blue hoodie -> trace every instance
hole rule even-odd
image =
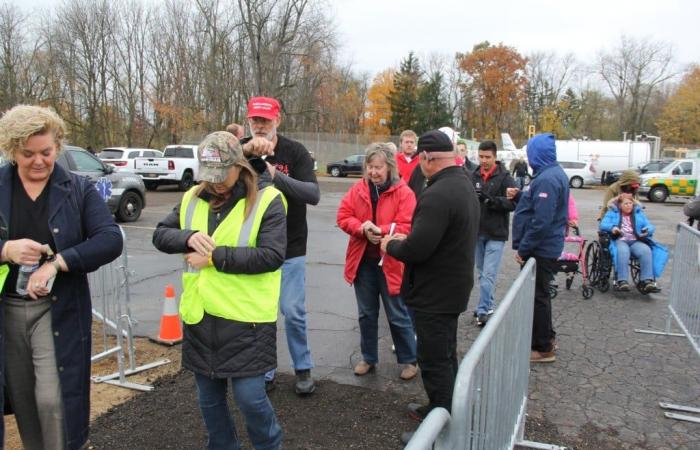
[[[569,195],[568,178],[557,162],[555,140],[552,134],[546,133],[537,135],[528,141],[527,148],[528,161],[534,172],[531,183],[517,198],[518,203],[513,217],[512,232],[513,249],[523,258],[532,256],[549,259],[558,259],[564,247],[565,228],[568,218],[568,201]]]

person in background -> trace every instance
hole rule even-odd
[[[643,212],[641,207],[630,198],[620,195],[617,203],[609,207],[600,225],[600,230],[606,232],[611,236],[609,248],[616,274],[615,289],[621,291],[629,291],[629,260],[632,255],[639,261],[641,289],[646,293],[659,292],[654,280],[660,276],[668,258],[668,251],[661,245],[652,239],[655,229]]]
[[[609,207],[618,202],[618,196],[624,194],[635,200],[638,198],[638,190],[640,186],[640,181],[639,174],[633,170],[624,170],[617,181],[609,186],[606,190],[603,201],[598,220],[602,220],[603,216],[607,213]]]
[[[314,169],[314,163],[308,151],[301,143],[282,136],[277,131],[282,121],[280,104],[276,99],[268,97],[254,97],[249,100],[247,116],[252,137],[242,139],[244,155],[265,167],[271,175],[274,186],[283,193],[288,203],[287,230],[287,246],[285,260],[282,269],[282,282],[280,307],[285,320],[285,328],[288,347],[296,377],[295,390],[298,395],[311,395],[315,390],[315,383],[311,375],[313,364],[307,336],[306,297],[305,298],[306,253],[308,230],[306,218],[306,204],[316,205],[320,200],[320,193]],[[274,389],[275,371],[266,373],[266,386],[268,390]]]
[[[515,261],[522,265],[530,258],[536,258],[536,272],[532,339],[530,363],[547,363],[555,361],[556,337],[552,321],[550,286],[553,280],[557,261],[563,250],[568,214],[569,189],[567,176],[557,162],[555,139],[550,132],[534,136],[527,143],[527,156],[534,173],[527,190],[514,194],[517,204],[512,223],[512,244],[515,251]]]
[[[379,246],[381,238],[393,232],[407,234],[410,230],[410,225],[416,202],[414,194],[398,176],[394,156],[387,144],[375,143],[369,145],[365,152],[364,177],[347,192],[341,201],[337,214],[337,225],[350,236],[347,249],[344,278],[354,286],[358,306],[362,359],[354,368],[355,375],[362,376],[373,370],[378,362],[378,319],[381,299],[386,314],[395,348],[398,363],[404,365],[399,378],[405,380],[413,379],[417,375],[414,329],[409,312],[400,295],[400,289],[404,267],[401,262],[388,255],[382,256]]]
[[[398,233],[382,237],[380,248],[384,253],[406,263],[401,292],[407,306],[413,309],[417,336],[417,358],[429,403],[425,405],[409,404],[409,416],[421,422],[434,407],[443,407],[451,411],[452,396],[458,367],[456,346],[458,318],[466,309],[473,282],[474,270],[474,257],[479,221],[479,205],[473,186],[464,169],[455,165],[453,144],[447,135],[436,129],[422,135],[417,142],[421,169],[427,179],[427,186],[418,197],[409,235]],[[409,432],[401,435],[404,442],[411,438]]]
[[[0,307],[0,345],[4,337],[3,356],[0,360],[0,376],[14,412],[23,446],[28,449],[85,449],[89,433],[92,311],[87,275],[120,256],[123,245],[122,234],[104,200],[87,178],[70,173],[55,163],[64,145],[65,123],[52,109],[36,106],[18,105],[6,112],[0,120],[0,148],[9,163],[0,167],[0,277],[2,303]],[[21,268],[31,268],[29,279]],[[0,423],[0,443],[3,434]],[[1,370],[4,362],[4,378]]]
[[[459,160],[457,161],[458,165],[464,166],[468,172],[473,172],[479,166],[469,159],[467,147],[467,141],[461,138],[457,140],[456,147],[457,154],[458,158],[461,158],[461,163]]]
[[[245,130],[243,126],[239,124],[235,123],[230,124],[226,126],[226,131],[234,135],[237,139],[242,140],[245,135]]]
[[[524,159],[520,158],[515,163],[513,168],[512,173],[515,179],[516,187],[520,190],[524,189],[526,179],[529,174],[528,163]]]
[[[399,142],[400,150],[396,155],[396,160],[399,173],[401,178],[404,182],[408,183],[415,168],[418,167],[418,160],[416,152],[416,148],[417,136],[415,132],[411,130],[405,130],[401,133]]]
[[[477,325],[481,327],[485,326],[490,316],[494,311],[494,293],[502,255],[509,236],[509,228],[510,212],[515,209],[515,202],[506,197],[507,189],[516,186],[508,171],[496,160],[497,150],[495,142],[491,141],[482,141],[479,146],[479,159],[481,164],[472,173],[472,181],[480,203],[480,213],[479,230],[475,256],[480,291],[479,304],[474,313]]]
[[[182,352],[182,366],[194,373],[200,409],[208,434],[208,449],[231,449],[240,447],[238,435],[227,404],[227,392],[230,385],[235,400],[244,417],[249,438],[255,449],[281,449],[282,431],[265,389],[264,373],[276,367],[276,325],[286,241],[285,201],[281,193],[273,187],[268,172],[259,178],[244,156],[238,139],[230,133],[220,131],[208,135],[198,146],[197,157],[200,164],[199,177],[201,183],[185,193],[180,204],[158,224],[153,236],[153,244],[158,250],[170,254],[183,254],[187,267],[183,275],[183,291],[180,301],[180,315],[185,325]]]

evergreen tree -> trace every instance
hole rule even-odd
[[[419,135],[429,130],[439,128],[445,126],[452,126],[452,116],[443,92],[443,76],[439,71],[435,71],[430,77],[427,83],[420,87],[417,104],[417,117],[418,123],[414,129]]]
[[[401,63],[400,71],[395,75],[393,88],[389,96],[389,100],[392,114],[391,120],[389,124],[392,134],[397,134],[406,129],[414,129],[418,126],[417,108],[418,94],[423,83],[422,78],[422,73],[418,59],[412,51],[409,54]]]

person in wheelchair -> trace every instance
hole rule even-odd
[[[640,290],[645,293],[658,292],[655,282],[655,278],[660,276],[668,257],[668,253],[665,247],[652,239],[655,228],[649,221],[639,205],[635,203],[631,196],[621,195],[616,203],[609,207],[600,225],[600,231],[608,232],[611,238],[608,247],[616,274],[615,285],[617,290],[629,292],[630,288],[628,281],[630,269],[630,257],[632,256],[638,260],[640,269]]]

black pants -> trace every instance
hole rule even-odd
[[[437,314],[415,311],[415,323],[417,338],[417,361],[420,368],[425,391],[429,399],[429,408],[443,407],[450,411],[455,380],[458,368],[456,348],[456,338],[459,314]]]
[[[540,352],[548,352],[553,350],[552,342],[556,336],[552,323],[551,305],[550,286],[554,278],[556,260],[540,258],[535,258],[537,263],[536,272],[533,323],[531,349]]]

